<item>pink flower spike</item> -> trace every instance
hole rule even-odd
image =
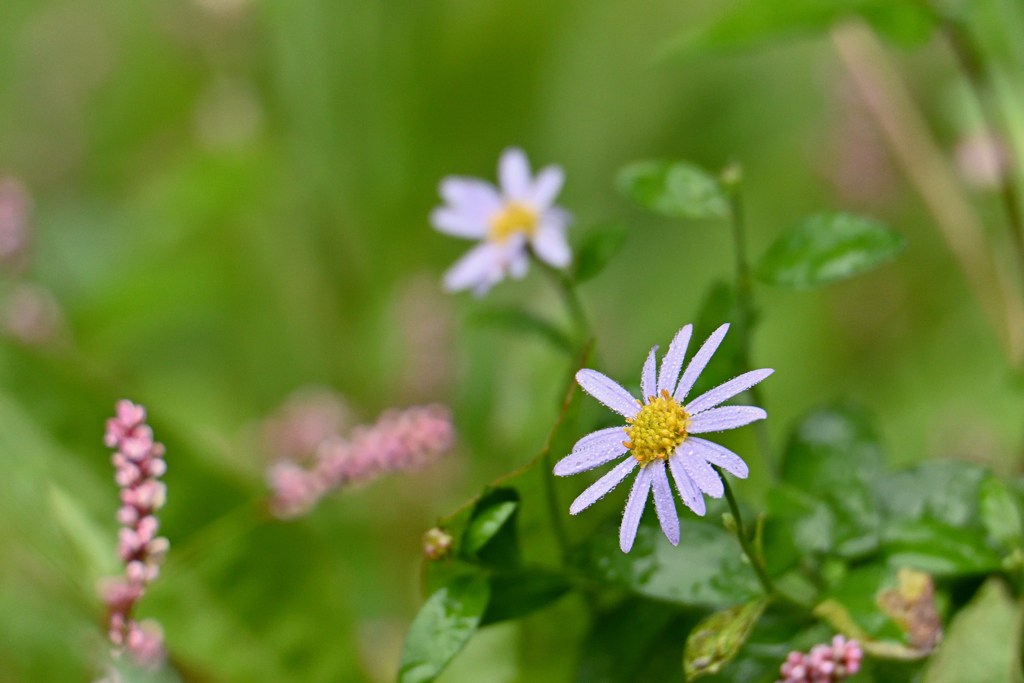
[[[347,440],[334,434],[320,442],[315,451],[315,464],[309,469],[291,460],[281,460],[267,470],[267,483],[272,492],[271,508],[279,518],[292,518],[306,513],[328,492],[343,486],[362,484],[388,473],[419,470],[432,464],[452,447],[454,439],[454,428],[449,410],[441,404],[410,408],[403,411],[385,410],[374,425],[353,428]]]
[[[103,582],[98,590],[108,610],[109,635],[115,658],[127,652],[137,665],[150,669],[158,668],[165,659],[162,630],[155,621],[136,622],[131,617],[135,604],[144,594],[145,586],[156,579],[170,544],[166,538],[156,536],[160,526],[159,520],[153,513],[164,505],[166,498],[166,485],[158,479],[166,470],[163,445],[153,441],[153,430],[145,423],[146,409],[129,401],[119,401],[116,406],[116,417],[107,420],[104,444],[116,450],[111,460],[116,470],[115,480],[121,488],[119,497],[122,504],[117,513],[117,521],[123,525],[118,532],[118,553],[125,565],[123,577]]]

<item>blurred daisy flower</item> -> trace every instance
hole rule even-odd
[[[457,237],[480,241],[445,273],[443,283],[446,290],[453,292],[469,289],[481,297],[508,275],[516,279],[522,279],[528,271],[530,251],[541,261],[557,268],[563,268],[571,262],[572,256],[565,234],[571,219],[569,212],[553,204],[564,183],[564,171],[555,165],[544,167],[534,178],[526,155],[520,148],[509,148],[502,153],[498,166],[499,189],[486,181],[474,178],[450,176],[442,180],[438,191],[446,203],[432,211],[431,223],[440,232]]]
[[[651,351],[642,370],[641,387],[645,401],[638,400],[618,384],[601,373],[588,369],[581,370],[575,375],[581,387],[599,401],[626,418],[627,426],[599,430],[584,437],[576,443],[571,454],[556,464],[554,474],[568,476],[601,466],[630,452],[619,464],[581,494],[571,505],[570,513],[575,515],[599,500],[639,467],[624,513],[620,531],[620,547],[624,553],[631,550],[649,494],[652,490],[658,519],[667,538],[675,545],[679,542],[679,521],[666,469],[670,471],[683,502],[699,516],[707,512],[701,492],[716,498],[723,496],[724,486],[713,464],[740,478],[746,478],[750,470],[738,455],[719,445],[692,435],[737,428],[767,417],[764,409],[748,406],[717,406],[760,382],[774,371],[769,369],[751,371],[727,382],[684,405],[685,399],[729,329],[727,324],[718,328],[695,354],[680,379],[680,372],[692,332],[692,324],[682,328],[673,340],[658,372],[655,346]]]

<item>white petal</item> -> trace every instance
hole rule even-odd
[[[674,394],[676,400],[682,402],[717,349],[729,328],[728,323],[719,327],[705,342],[691,360],[684,373]]]
[[[572,450],[573,453],[578,452],[596,447],[614,444],[626,440],[625,427],[609,427],[588,434],[577,441]]]
[[[679,330],[672,341],[668,350],[662,361],[658,382],[658,391],[667,390],[670,394],[674,394],[680,371],[692,332],[692,325],[688,324]]]
[[[576,378],[581,387],[592,396],[611,409],[628,418],[632,418],[639,412],[640,406],[634,397],[617,383],[599,372],[589,369],[584,369],[577,372]]]
[[[685,469],[682,458],[674,453],[669,459],[669,466],[680,494],[685,504],[698,516],[704,516],[706,512],[706,506],[702,494]]]
[[[624,435],[621,429],[615,428],[618,433],[617,442],[605,442],[580,450],[575,451],[558,462],[554,468],[554,474],[558,476],[568,476],[598,467],[626,453],[628,449],[622,442]]]
[[[439,187],[439,195],[454,209],[460,213],[477,219],[485,223],[490,216],[501,209],[502,201],[499,193],[496,187],[490,183],[479,179],[455,176],[449,176],[442,180]]]
[[[657,392],[656,379],[656,352],[659,348],[656,344],[651,350],[642,370],[641,385],[642,401],[650,398],[656,396]]]
[[[530,194],[531,202],[535,209],[542,211],[550,207],[560,192],[564,183],[565,175],[561,167],[554,165],[549,165],[541,170],[533,182]]]
[[[617,486],[638,464],[635,458],[628,457],[589,487],[574,500],[570,507],[570,514],[575,515],[593,504]]]
[[[631,550],[647,500],[651,486],[651,482],[653,471],[650,467],[643,467],[636,478],[624,511],[622,523],[620,527],[620,548],[626,554]]]
[[[749,474],[749,468],[742,458],[730,450],[718,444],[696,437],[690,436],[686,440],[695,453],[710,463],[719,467],[741,479],[747,478]]]
[[[461,258],[445,273],[443,283],[445,289],[450,292],[454,292],[472,288],[476,289],[483,284],[491,285],[500,280],[503,274],[503,256],[500,248],[490,243],[483,243],[474,247]]]
[[[536,231],[531,240],[533,249],[539,259],[556,268],[563,268],[571,263],[572,253],[565,236],[563,228],[548,224],[542,223]]]
[[[527,275],[529,268],[529,257],[528,253],[525,249],[517,252],[512,256],[509,265],[509,273],[512,278],[517,280],[521,280]]]
[[[692,434],[696,434],[722,431],[737,428],[767,417],[766,412],[760,408],[748,406],[726,406],[708,410],[698,415],[693,418],[687,431]]]
[[[685,442],[676,450],[676,456],[680,458],[686,471],[701,490],[708,495],[714,498],[721,498],[724,493],[724,486],[717,472],[703,458],[698,455]]]
[[[480,219],[474,216],[446,206],[434,208],[430,216],[430,221],[434,228],[443,233],[456,237],[471,239],[481,239],[486,236],[488,229],[486,219]]]
[[[773,373],[773,369],[761,369],[745,373],[705,393],[686,406],[688,412],[693,415],[718,405],[755,385]]]
[[[532,186],[531,179],[531,173],[528,158],[522,149],[513,147],[505,150],[500,157],[498,169],[498,177],[502,192],[507,198],[515,200],[527,200]]]
[[[666,474],[664,461],[656,460],[647,467],[653,470],[652,479],[652,486],[656,511],[662,529],[669,541],[674,545],[678,545],[680,536],[679,520],[671,488]]]

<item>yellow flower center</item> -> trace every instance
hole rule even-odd
[[[537,213],[530,207],[518,202],[508,202],[504,208],[493,216],[489,222],[490,229],[489,234],[490,239],[497,242],[503,242],[514,235],[523,234],[530,238],[536,230],[539,220]]]
[[[643,467],[657,459],[666,460],[686,437],[690,418],[684,407],[671,397],[666,390],[662,390],[660,397],[650,397],[648,405],[643,405],[636,417],[626,419],[630,426],[623,428],[630,440],[622,443],[632,451],[633,456]]]

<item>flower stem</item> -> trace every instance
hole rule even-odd
[[[738,165],[731,165],[722,173],[723,185],[727,191],[730,204],[730,221],[734,245],[736,289],[738,316],[735,327],[741,341],[739,357],[742,372],[749,372],[753,367],[750,359],[751,335],[756,311],[753,300],[752,277],[747,257],[744,213],[740,190],[742,172]],[[754,426],[759,449],[768,471],[774,472],[775,464],[767,424],[763,421],[758,421]],[[753,405],[763,408],[764,404],[760,388],[756,385],[748,390]]]
[[[758,579],[767,596],[773,597],[778,594],[771,579],[764,566],[764,559],[760,552],[756,552],[747,537],[739,506],[732,491],[731,487],[725,474],[719,467],[714,466],[723,483],[725,496],[730,507],[736,526],[735,530],[740,546],[754,569]]]
[[[535,258],[537,263],[559,291],[563,299],[574,326],[580,349],[590,342],[592,336],[592,329],[573,282],[559,270],[545,263],[539,259]]]

